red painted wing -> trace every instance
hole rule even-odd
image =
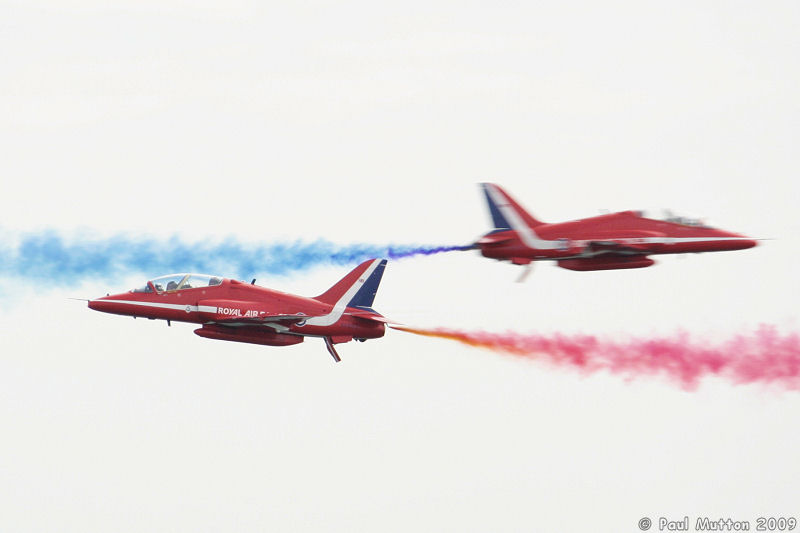
[[[256,317],[247,317],[235,316],[227,318],[213,320],[214,323],[226,325],[237,324],[256,324],[276,323],[291,324],[303,321],[313,317],[309,316],[303,315],[263,315]]]
[[[625,254],[635,253],[639,254],[653,251],[653,246],[648,243],[642,243],[620,242],[612,240],[604,240],[602,241],[591,241],[587,244],[587,248],[591,251],[596,252],[605,251],[605,252]]]

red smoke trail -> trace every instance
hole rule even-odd
[[[708,375],[720,376],[739,384],[750,383],[776,384],[788,389],[800,389],[800,337],[797,333],[782,335],[772,326],[762,326],[753,334],[735,336],[721,343],[711,344],[691,339],[687,333],[680,333],[668,338],[634,339],[623,341],[611,341],[588,335],[539,335],[535,334],[470,332],[446,329],[422,329],[399,326],[393,328],[419,335],[449,339],[469,345],[520,356],[544,360],[553,364],[571,366],[588,373],[604,370],[633,377],[644,375],[663,375],[675,380],[688,389],[696,387],[700,379]]]

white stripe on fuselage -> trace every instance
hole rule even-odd
[[[346,309],[347,305],[370,277],[382,260],[376,258],[372,263],[353,285],[347,291],[337,302],[329,314],[321,316],[310,318],[306,321],[306,325],[319,326],[329,326],[335,323],[339,320]]]
[[[649,237],[647,238],[634,238],[612,239],[616,242],[633,244],[640,243],[667,244],[680,243],[703,242],[734,241],[752,240],[745,237]]]
[[[665,245],[704,242],[710,242],[740,241],[751,240],[744,237],[647,237],[645,238],[621,238],[577,240],[570,241],[572,246],[584,247],[594,242],[610,242],[621,245],[656,244],[667,244]]]
[[[218,308],[214,306],[203,306],[183,304],[173,304],[149,302],[120,300],[107,300],[100,299],[92,301],[124,304],[145,307],[173,310],[182,310],[188,312],[197,312],[216,313]]]

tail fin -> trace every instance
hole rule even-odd
[[[349,307],[357,307],[370,310],[379,286],[387,261],[383,259],[373,259],[362,263],[324,293],[314,299],[331,305]]]
[[[485,194],[489,209],[495,229],[500,230],[517,229],[516,227],[521,219],[527,226],[532,228],[544,224],[532,216],[498,185],[490,183],[482,183],[481,186]]]

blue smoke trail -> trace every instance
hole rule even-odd
[[[350,266],[375,257],[394,259],[471,249],[471,246],[380,245],[366,244],[339,245],[325,240],[285,242],[251,245],[232,239],[216,242],[189,243],[177,236],[164,240],[118,235],[107,238],[83,239],[66,239],[52,230],[39,233],[21,235],[14,247],[0,243],[0,275],[34,281],[48,281],[62,283],[77,283],[92,278],[108,279],[122,274],[137,273],[152,277],[173,272],[203,272],[244,279],[257,272],[285,275],[323,265]]]

